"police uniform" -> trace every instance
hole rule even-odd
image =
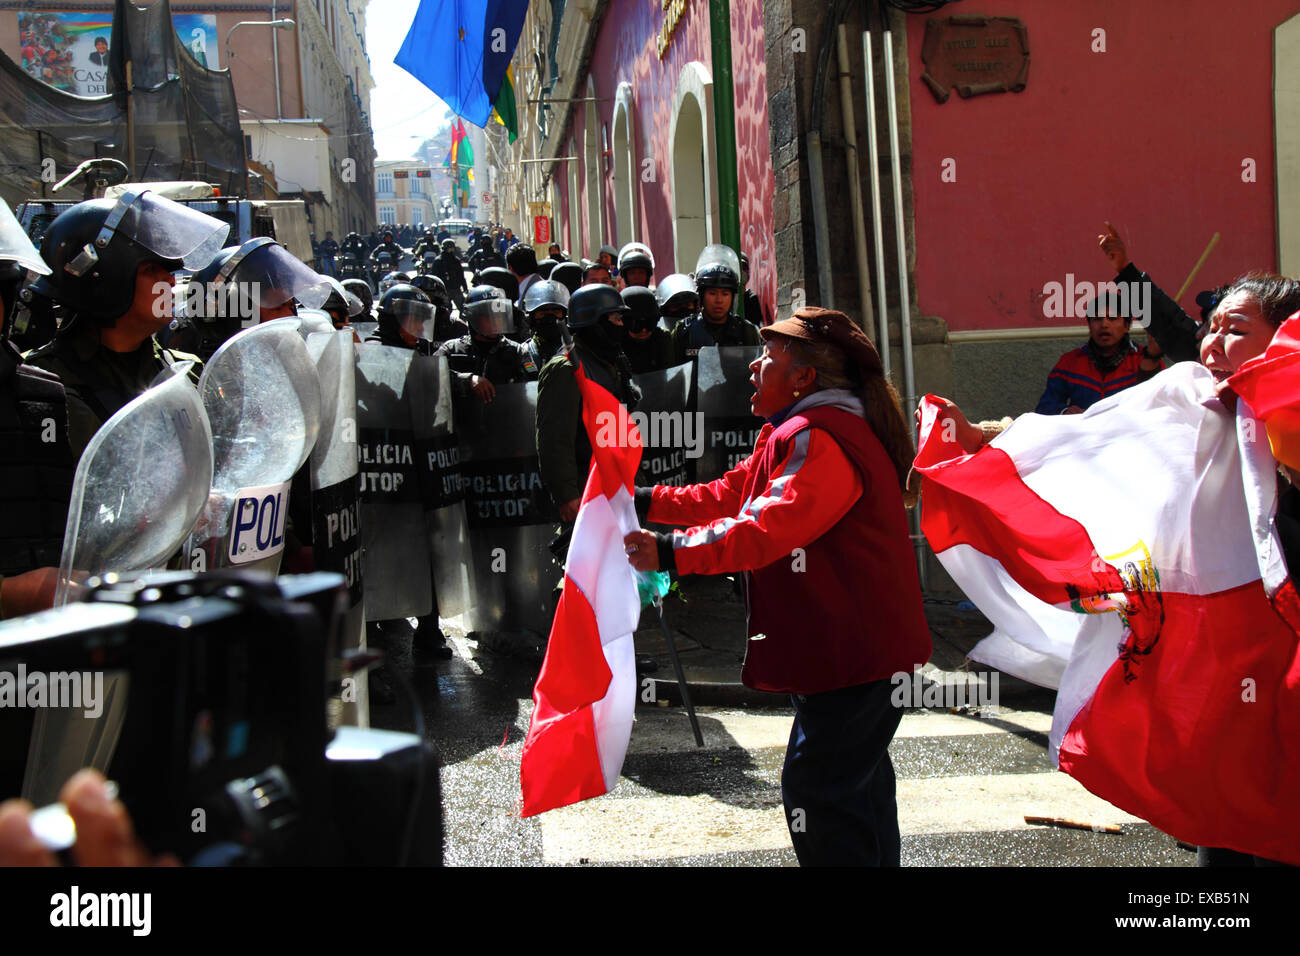
[[[671,334],[665,329],[654,327],[648,339],[638,340],[629,335],[624,340],[622,346],[635,375],[664,369],[673,365],[674,353]]]
[[[87,321],[78,321],[73,327],[27,357],[29,364],[53,373],[61,379],[67,394],[68,436],[74,460],[78,460],[93,436],[108,418],[147,389],[159,373],[180,361],[195,361],[189,377],[197,384],[202,365],[197,356],[163,347],[151,336],[133,352],[121,353],[101,346],[98,327]]]
[[[453,392],[458,395],[466,395],[471,393],[470,379],[474,375],[485,377],[495,385],[528,381],[538,376],[538,368],[528,355],[526,347],[503,337],[489,347],[475,341],[471,335],[467,334],[443,343],[434,354],[446,356],[453,376]]]
[[[763,342],[757,327],[751,322],[732,313],[728,314],[724,323],[714,323],[707,320],[702,310],[679,322],[672,332],[672,347],[676,365],[695,358],[701,348],[712,346],[762,346]]]

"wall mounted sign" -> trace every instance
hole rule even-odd
[[[926,68],[922,78],[940,103],[946,102],[954,86],[962,99],[988,93],[1019,92],[1025,89],[1029,64],[1029,51],[1026,28],[1017,18],[966,15],[927,20],[921,60]]]

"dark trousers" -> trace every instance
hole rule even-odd
[[[796,712],[782,775],[782,796],[794,850],[801,866],[899,866],[900,840],[893,768],[887,750],[903,714],[891,702],[892,686],[888,679],[839,690],[791,697]]]

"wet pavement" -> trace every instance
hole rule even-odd
[[[467,637],[456,621],[443,621],[456,656],[448,662],[412,652],[410,639],[393,640],[392,668],[407,679],[419,700],[427,735],[441,753],[446,862],[450,865],[795,865],[781,805],[779,779],[792,714],[779,696],[736,691],[743,643],[743,607],[725,579],[687,579],[686,606],[670,601],[668,613],[696,699],[706,746],[696,748],[686,716],[673,694],[661,694],[654,704],[641,702],[619,785],[608,795],[528,819],[519,818],[519,761],[540,657],[526,647],[491,641],[490,649]],[[904,865],[1192,866],[1196,855],[1148,825],[1092,796],[1048,763],[1046,750],[1052,700],[1050,692],[1012,686],[1002,677],[1000,706],[907,711],[890,751],[896,768]],[[954,603],[926,604],[935,638],[935,668],[960,669],[966,648],[988,630],[979,615]],[[676,690],[657,618],[645,617],[637,650],[657,657],[659,687]],[[413,710],[399,688],[396,704],[372,709],[373,726],[413,731]],[[1119,834],[1027,824],[1026,814],[1064,818],[1096,826],[1119,825]]]

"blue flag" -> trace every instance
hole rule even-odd
[[[521,32],[529,0],[422,0],[411,27],[394,61],[439,96],[457,114],[481,128],[487,124]]]

